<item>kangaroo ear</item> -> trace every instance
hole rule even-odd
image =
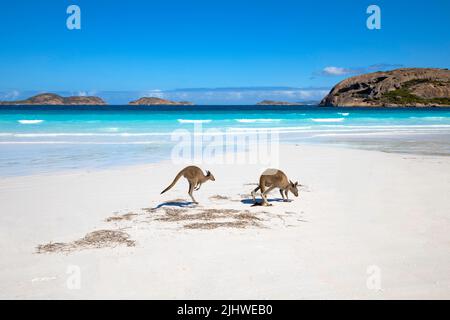
[[[299,185],[298,184],[298,180],[296,183],[295,181],[295,186]]]
[[[211,172],[208,170],[206,170],[207,176],[211,175]]]
[[[294,185],[294,184],[290,179],[289,181],[290,185]]]

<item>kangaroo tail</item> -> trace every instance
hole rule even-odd
[[[257,192],[260,188],[259,184],[252,192]]]
[[[162,194],[164,193],[173,187],[181,177],[183,175],[183,171],[184,170],[180,171],[174,179],[172,183],[165,189],[160,193]]]

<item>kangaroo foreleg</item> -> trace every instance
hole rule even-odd
[[[288,189],[284,190],[286,199],[284,200],[287,202],[289,202],[288,194],[289,194],[288,190],[286,190]]]

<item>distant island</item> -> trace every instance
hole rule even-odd
[[[256,105],[294,105],[304,105],[304,103],[296,102],[277,101],[269,100],[264,100],[262,101],[257,103]]]
[[[320,106],[367,107],[394,107],[403,106],[420,107],[443,106],[450,106],[450,70],[446,69],[424,68],[403,68],[390,71],[371,73],[352,77],[344,80],[337,84],[324,99],[320,102]]]
[[[139,99],[134,101],[129,102],[129,105],[195,105],[191,102],[183,101],[178,102],[159,98],[155,97],[143,97]]]
[[[63,97],[56,94],[48,93],[44,93],[36,95],[24,100],[10,101],[0,101],[0,105],[107,105],[101,98],[93,96],[75,96]]]
[[[450,70],[434,68],[402,68],[397,70],[375,72],[351,77],[344,80],[335,85],[328,94],[320,101],[319,106],[347,107],[445,107],[450,106]],[[95,96],[71,96],[65,97],[51,93],[42,93],[23,100],[9,101],[0,101],[0,105],[107,105],[102,98]],[[190,106],[195,104],[187,101],[175,101],[154,97],[142,97],[127,104],[132,105],[141,105],[145,106],[158,105]],[[284,106],[317,105],[317,102],[294,102],[270,100],[264,100],[257,103],[258,106]]]

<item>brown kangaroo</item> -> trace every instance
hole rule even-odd
[[[188,193],[194,203],[198,203],[194,198],[192,192],[200,189],[201,185],[208,180],[215,181],[214,177],[210,171],[206,171],[207,175],[204,175],[201,169],[196,166],[189,166],[186,167],[178,173],[171,184],[165,189],[160,193],[162,194],[171,189],[182,176],[188,180],[189,184],[189,188]]]
[[[263,202],[262,203],[263,206],[268,206],[270,205],[267,200],[267,194],[275,188],[279,188],[280,193],[282,197],[285,202],[289,201],[288,196],[289,191],[293,193],[298,198],[298,182],[294,183],[288,179],[285,173],[280,170],[276,169],[266,169],[260,177],[259,183],[258,187],[254,189],[251,193],[254,201],[256,203],[255,195],[258,190],[261,190],[261,194]],[[266,186],[268,188],[266,191]]]

